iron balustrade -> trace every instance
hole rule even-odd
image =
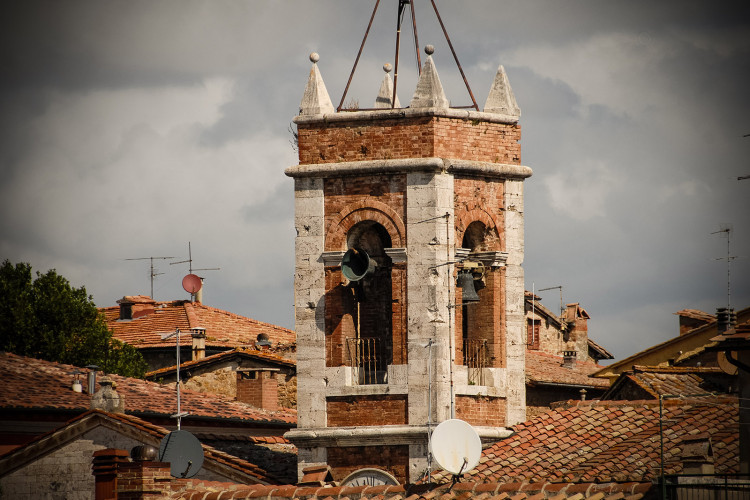
[[[378,338],[347,338],[346,341],[349,360],[349,366],[354,368],[353,378],[358,385],[380,384],[387,383],[387,365],[384,359],[384,351],[382,347],[382,339]]]
[[[484,339],[475,340],[465,339],[463,343],[463,349],[464,365],[468,367],[468,383],[471,385],[485,385],[483,369],[487,367],[488,363],[488,342]]]

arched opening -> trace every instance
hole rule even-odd
[[[393,336],[392,313],[393,294],[392,273],[392,260],[384,250],[391,247],[390,235],[382,225],[373,221],[363,221],[353,226],[347,234],[347,247],[364,251],[375,264],[374,269],[359,281],[350,283],[355,300],[349,304],[354,310],[350,311],[354,320],[354,336],[346,339],[346,347],[350,365],[357,368],[357,378],[360,384],[387,383],[387,366],[393,362]]]
[[[486,321],[487,318],[491,318],[493,314],[493,308],[494,294],[485,288],[487,276],[484,281],[474,281],[475,288],[480,298],[479,302],[462,305],[460,326],[461,330],[460,341],[463,364],[468,367],[469,383],[484,386],[483,369],[490,366],[491,346],[494,339],[494,333],[491,321]],[[470,255],[480,252],[484,252],[493,249],[497,235],[493,228],[488,228],[482,221],[475,221],[468,225],[463,235],[461,247],[470,249]]]

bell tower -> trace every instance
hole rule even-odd
[[[299,472],[310,466],[329,466],[334,480],[412,483],[422,478],[429,466],[428,441],[431,430],[444,419],[459,418],[471,424],[484,440],[508,436],[505,426],[525,420],[523,236],[523,180],[531,175],[531,169],[520,164],[520,113],[502,65],[498,70],[483,110],[450,107],[428,46],[418,83],[408,107],[394,103],[393,85],[388,66],[372,109],[337,110],[333,107],[317,64],[320,57],[311,53],[312,66],[297,118],[299,164],[285,170],[295,183],[295,313],[298,353],[298,428],[286,434],[299,448]]]

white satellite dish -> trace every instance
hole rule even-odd
[[[474,469],[480,460],[482,448],[479,436],[471,425],[461,419],[449,419],[438,425],[432,434],[430,445],[430,450],[437,463],[445,470],[455,475],[459,475]]]

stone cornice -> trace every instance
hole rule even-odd
[[[505,114],[482,112],[471,109],[449,108],[401,108],[399,109],[382,109],[355,111],[344,111],[336,113],[309,115],[298,115],[292,120],[299,125],[308,125],[332,123],[372,121],[407,118],[438,117],[466,120],[475,120],[485,122],[517,125],[519,117]]]
[[[369,426],[293,429],[284,434],[284,437],[299,447],[329,446],[333,444],[337,446],[395,445],[421,444],[426,442],[428,429],[427,425],[388,425],[384,426]],[[487,427],[473,426],[482,440],[498,440],[511,436],[514,432],[504,427]]]
[[[504,178],[526,178],[532,176],[532,170],[528,166],[454,159],[446,159],[435,157],[421,158],[390,159],[296,165],[285,169],[285,175],[295,178],[314,177],[334,177],[375,174],[419,172],[427,171],[457,173],[487,177]]]

